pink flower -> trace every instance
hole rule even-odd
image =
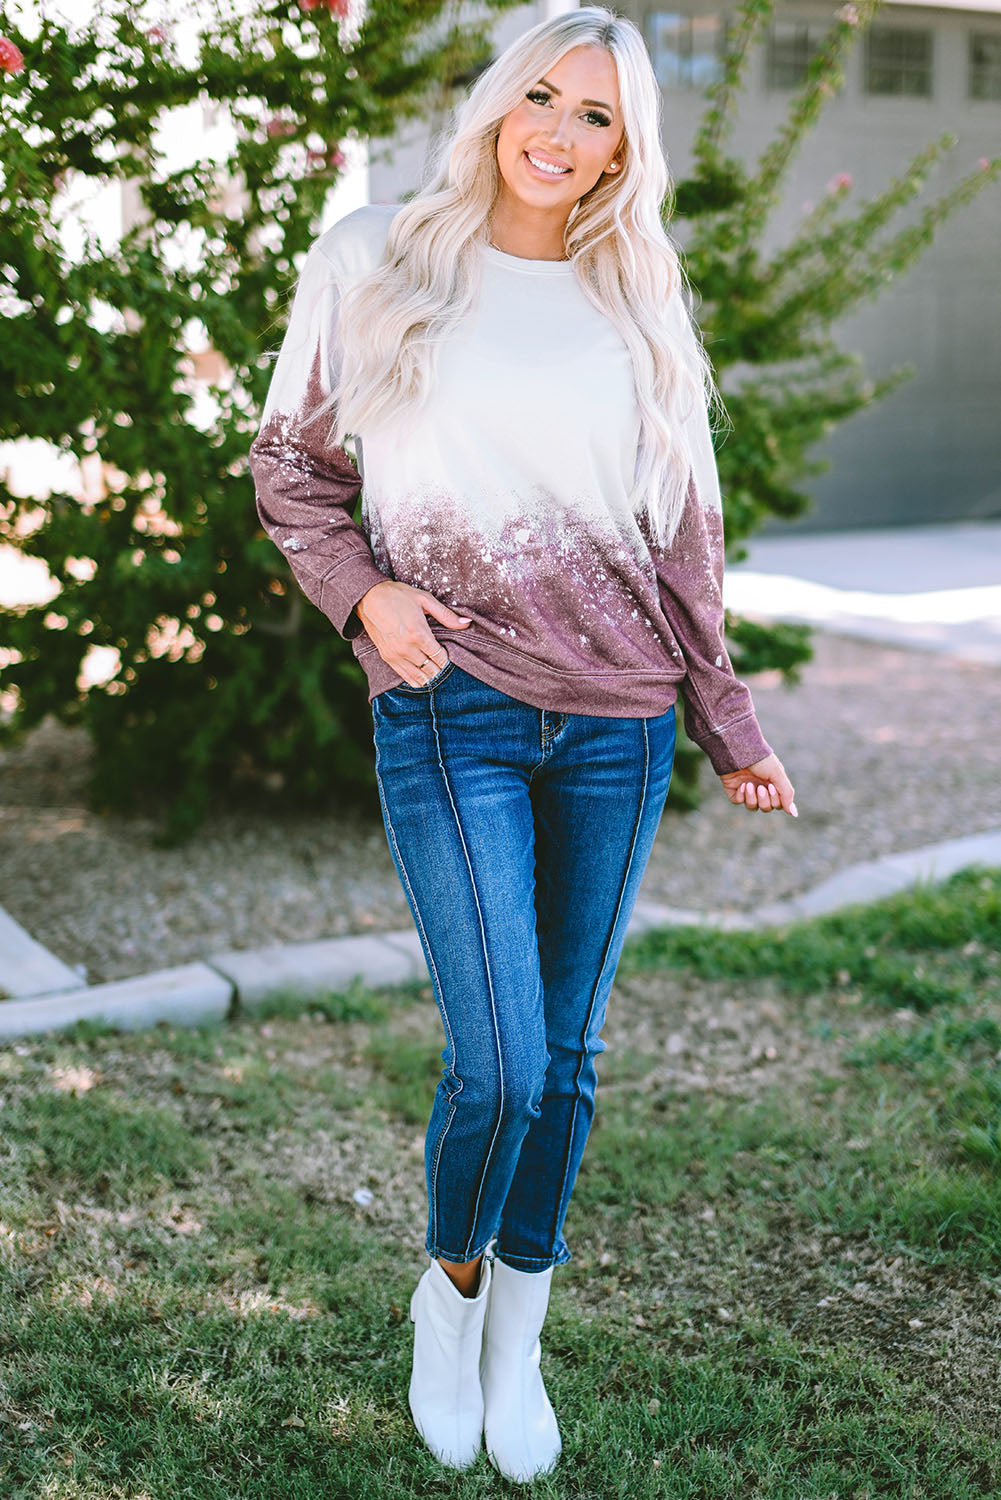
[[[345,165],[346,157],[337,146],[325,149],[318,149],[310,148],[307,152],[307,169],[313,171],[322,170],[326,168],[337,169]]]
[[[989,170],[991,166],[991,163],[989,159],[985,157],[980,157],[977,164],[981,170]]]
[[[162,42],[167,42],[167,32],[160,25],[155,25],[148,30],[147,35],[151,41]]]
[[[857,25],[859,18],[857,9],[855,5],[851,3],[847,3],[842,6],[837,13],[839,18],[843,21],[852,26]]]
[[[833,192],[846,190],[852,186],[852,174],[845,172],[841,172],[831,179],[827,187],[828,192]]]
[[[299,0],[300,8],[306,11],[311,11],[317,9],[324,9],[343,18],[347,17],[350,7],[350,0]]]
[[[293,135],[297,129],[294,122],[275,116],[267,121],[266,132],[269,138]]]
[[[17,46],[8,38],[0,35],[0,72],[11,74],[16,74],[24,71],[24,60],[23,55]]]

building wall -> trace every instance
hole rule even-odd
[[[807,482],[815,503],[802,530],[1001,515],[1001,188],[996,183],[947,221],[914,266],[837,323],[834,335],[841,346],[862,355],[872,376],[906,363],[915,366],[915,375],[879,403],[843,423],[814,452],[831,460],[832,470]],[[1001,38],[1001,14],[887,3],[877,15],[877,24],[932,32],[931,97],[873,95],[865,87],[866,39],[862,37],[846,61],[844,89],[826,108],[789,173],[787,189],[764,242],[766,251],[790,239],[807,203],[818,200],[833,176],[847,171],[853,179],[845,210],[881,192],[923,146],[950,129],[959,140],[930,176],[925,190],[896,222],[915,222],[921,207],[1001,148],[1001,100],[968,97],[968,49],[970,32]],[[733,152],[748,162],[756,160],[783,120],[790,92],[768,87],[768,46],[760,45],[751,59],[733,140]],[[665,87],[665,142],[675,176],[684,176],[691,167],[691,142],[704,105],[696,88]],[[809,3],[778,5],[776,19],[826,23],[834,8]],[[638,3],[624,7],[652,39],[650,16],[663,7]],[[693,14],[720,14],[704,3],[690,8]]]
[[[819,530],[1001,515],[1001,186],[994,184],[948,220],[913,267],[839,322],[834,333],[842,347],[860,353],[873,377],[904,363],[915,366],[915,374],[892,394],[839,426],[814,452],[831,460],[831,470],[806,482],[815,504],[798,528]],[[874,95],[865,88],[866,38],[861,39],[846,62],[844,90],[830,102],[789,173],[785,195],[768,228],[765,250],[789,240],[808,203],[818,200],[836,174],[849,173],[853,180],[844,211],[881,192],[923,146],[950,129],[959,141],[933,172],[919,198],[894,223],[900,226],[917,218],[921,208],[1001,147],[1001,98],[969,98],[968,51],[971,32],[1001,39],[1001,12],[890,3],[877,16],[878,25],[932,32],[930,96]],[[655,46],[656,17],[672,14],[667,6],[634,1],[614,6],[637,22],[664,74],[664,138],[673,175],[681,179],[690,169],[692,140],[704,107],[698,80],[699,67],[674,66],[669,55]],[[768,47],[762,43],[753,54],[730,149],[749,162],[757,158],[785,116],[791,90],[769,86]],[[370,187],[372,201],[393,202],[416,187],[428,133],[422,126],[398,143],[373,143],[377,151],[392,146],[393,160],[371,160]],[[825,26],[835,8],[808,0],[777,5],[776,20]],[[498,49],[548,11],[543,4],[523,6],[499,18]],[[707,19],[732,14],[732,6],[697,0],[684,6],[684,14]]]

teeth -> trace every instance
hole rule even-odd
[[[537,159],[530,154],[526,152],[526,154],[531,163],[541,170],[549,172],[552,175],[566,175],[569,169],[555,166]]]

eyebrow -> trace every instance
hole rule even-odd
[[[585,99],[580,102],[586,105],[599,107],[607,110],[610,114],[614,115],[614,109],[608,104],[601,101],[590,99]],[[550,83],[544,77],[539,81],[558,96],[562,96],[562,91]]]

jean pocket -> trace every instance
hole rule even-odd
[[[403,682],[388,690],[412,696],[421,696],[426,694],[443,683],[453,670],[456,665],[450,658],[439,671],[430,679],[418,688]]]

